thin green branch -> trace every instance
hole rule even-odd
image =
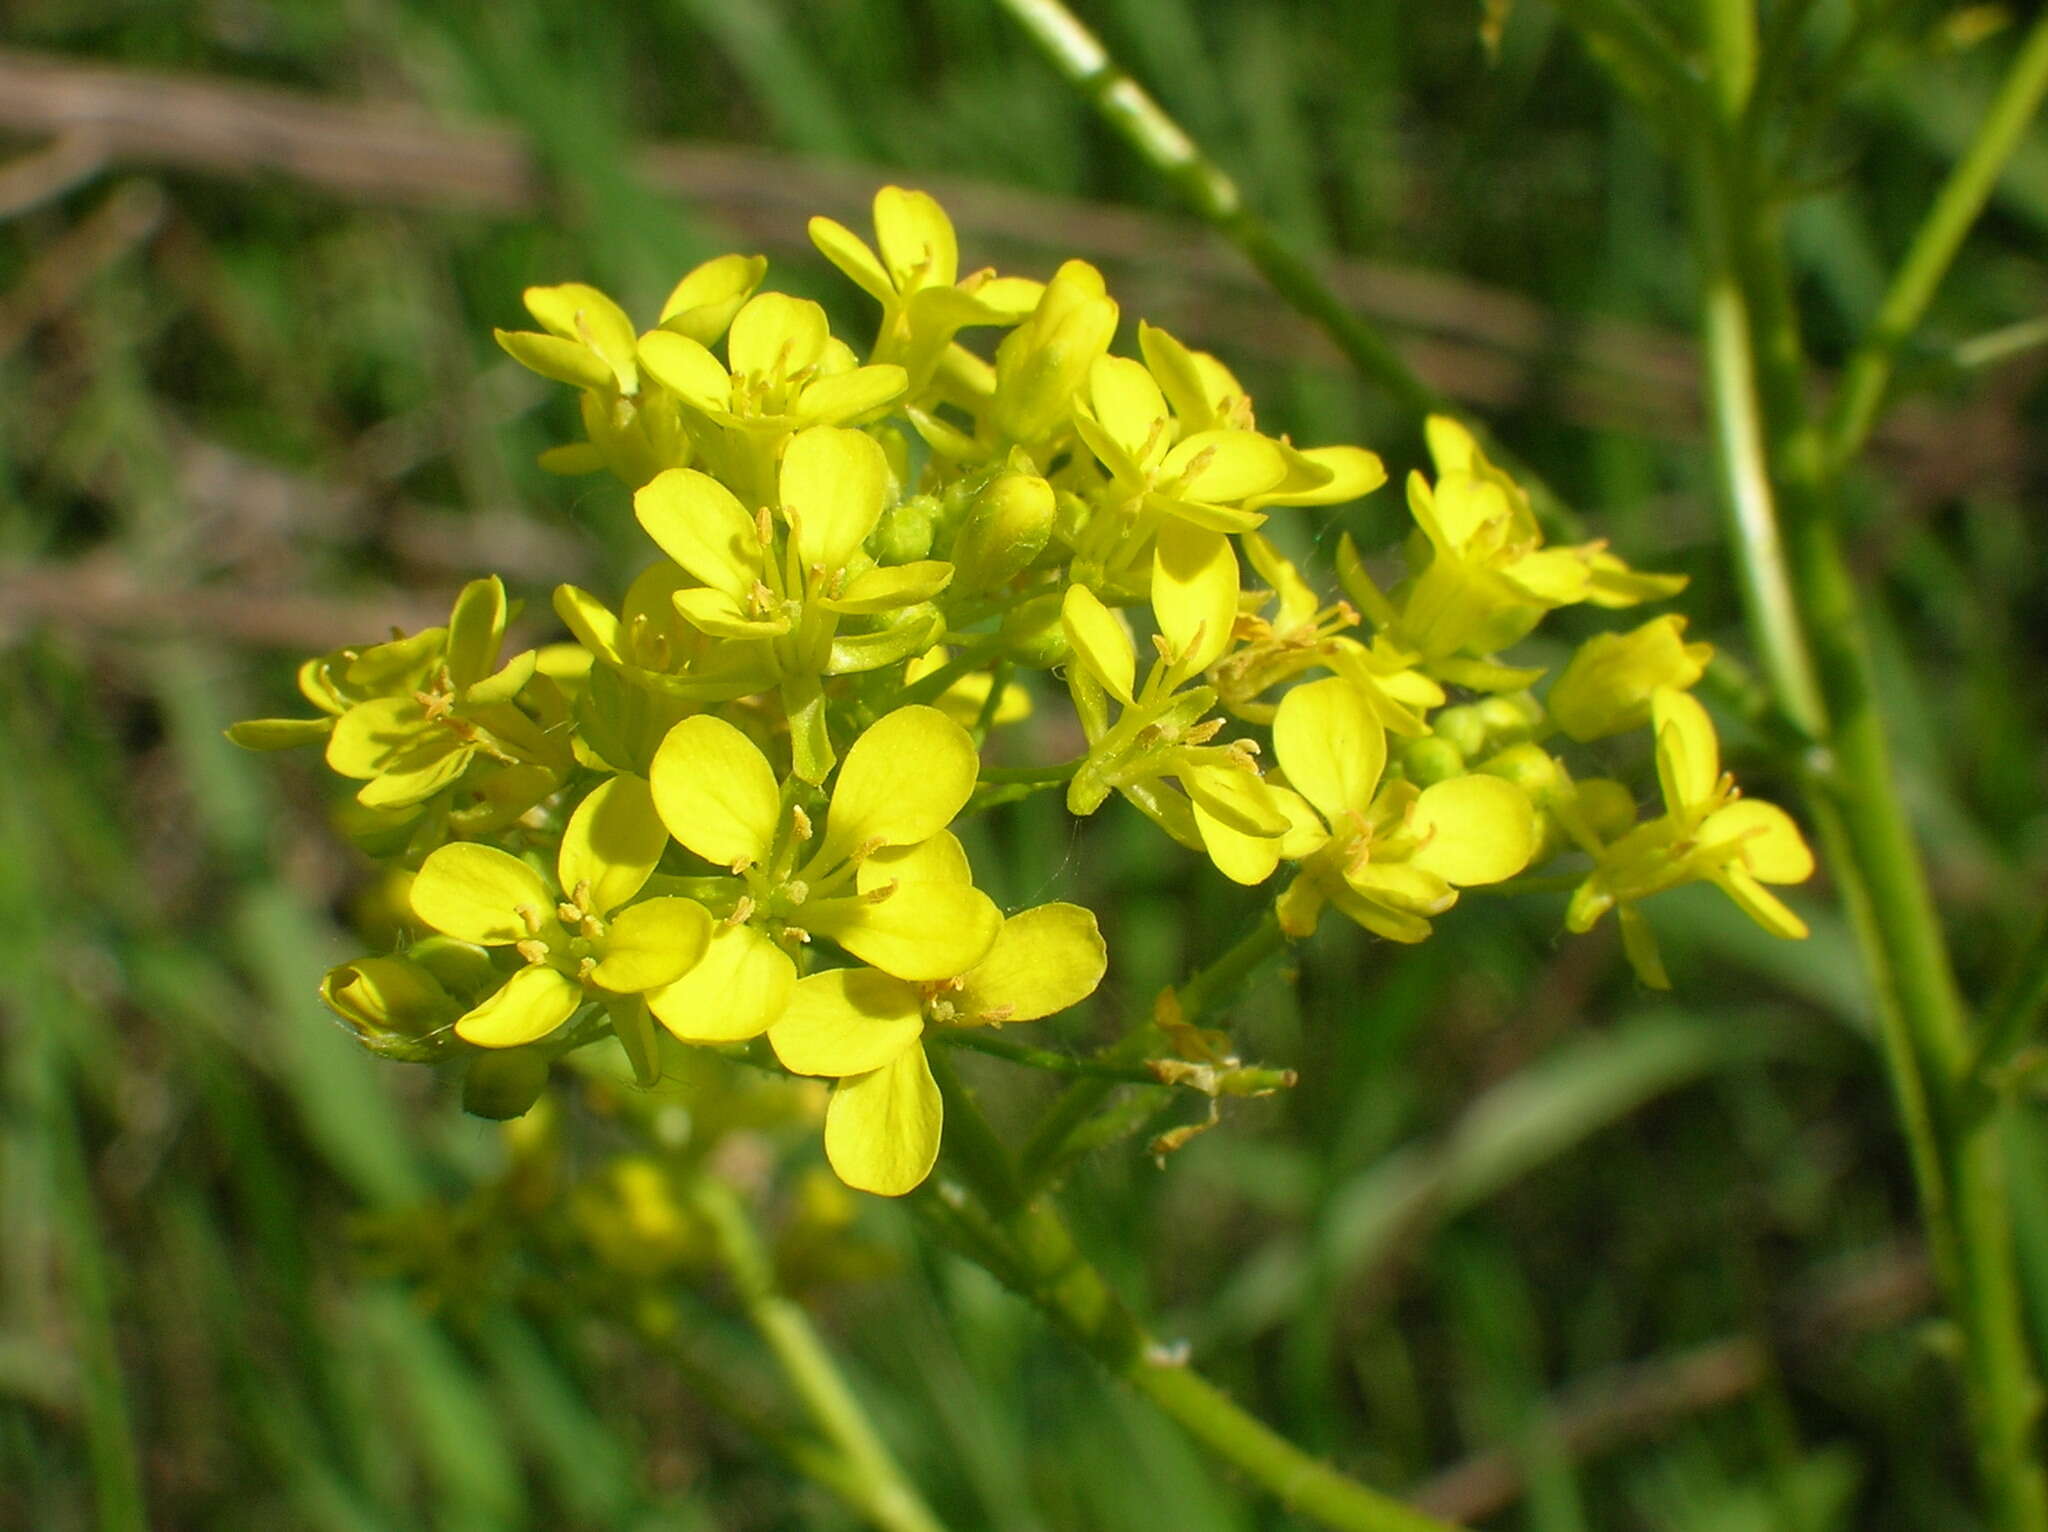
[[[1344,1475],[1270,1430],[1149,1335],[1078,1247],[1048,1200],[1029,1198],[1009,1157],[942,1049],[929,1056],[946,1104],[945,1154],[987,1210],[993,1232],[1004,1240],[1015,1258],[1007,1278],[1019,1292],[1115,1376],[1123,1379],[1201,1442],[1293,1511],[1342,1532],[1450,1532],[1450,1526]]]
[[[1860,453],[1879,415],[1902,345],[1918,324],[2048,92],[2048,14],[2041,15],[2025,38],[1965,153],[1950,172],[1912,240],[1881,303],[1871,330],[1852,356],[1826,424],[1825,445],[1830,466],[1837,469]]]
[[[1553,0],[1553,6],[1580,34],[1597,56],[1622,67],[1624,77],[1619,83],[1640,97],[1643,85],[1657,88],[1668,104],[1681,105],[1698,95],[1702,82],[1698,72],[1658,19],[1632,0]]]
[[[1241,252],[1283,300],[1323,330],[1356,370],[1378,386],[1417,422],[1433,412],[1459,417],[1492,456],[1528,489],[1538,515],[1556,535],[1576,535],[1578,518],[1536,474],[1422,379],[1375,328],[1350,309],[1288,241],[1247,205],[1236,182],[1107,50],[1098,37],[1060,0],[995,0],[1019,25],[1042,54],[1117,133],[1176,190],[1196,214]],[[1593,0],[1598,7],[1626,5],[1627,0]]]
[[[1755,195],[1738,122],[1721,121],[1696,134],[1690,170],[1703,285],[1701,331],[1729,509],[1730,533],[1766,674],[1793,722],[1819,738],[1827,769],[1815,775],[1810,805],[1847,901],[1877,997],[1884,1048],[1939,1276],[1964,1339],[1962,1370],[1980,1472],[1994,1525],[2006,1532],[2048,1532],[2048,1496],[2033,1436],[2042,1397],[2023,1322],[1996,1120],[1960,1110],[1968,1058],[1964,1012],[1926,876],[1896,791],[1860,604],[1830,507],[1830,478],[1817,433],[1805,416],[1803,358],[1778,231],[1767,204]],[[1731,68],[1743,68],[1739,41],[1726,44]],[[1718,98],[1727,110],[1741,95],[1731,89]]]
[[[736,1194],[715,1176],[699,1175],[689,1184],[688,1199],[707,1227],[741,1305],[819,1429],[844,1460],[849,1473],[832,1485],[884,1532],[944,1532],[940,1524],[909,1483],[838,1370],[826,1346],[801,1307],[778,1291],[771,1260]]]
[[[2044,911],[2023,951],[2017,967],[1987,1011],[1968,1073],[1973,1082],[1988,1083],[2034,1035],[2044,1008],[2048,1008],[2048,911]]]

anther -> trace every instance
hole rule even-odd
[[[514,944],[514,950],[530,965],[542,964],[547,960],[548,952],[545,944],[536,939],[528,938]]]
[[[792,830],[794,838],[799,842],[805,842],[812,838],[814,831],[810,818],[800,805],[792,805],[791,810]]]
[[[530,905],[522,904],[515,907],[515,911],[531,936],[538,937],[544,925],[544,919],[537,907]]]

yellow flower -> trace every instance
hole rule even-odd
[[[883,306],[883,315],[870,362],[900,364],[906,369],[913,403],[924,393],[960,328],[1015,324],[1030,314],[1043,294],[1043,284],[1026,279],[1001,277],[986,269],[960,279],[955,230],[940,205],[926,193],[885,185],[874,198],[873,217],[879,254],[850,230],[828,218],[814,217],[808,227],[813,244],[843,273]]]
[[[1572,738],[1584,743],[1637,728],[1649,720],[1653,693],[1661,686],[1685,691],[1698,681],[1713,653],[1711,644],[1684,642],[1685,618],[1666,614],[1626,634],[1599,634],[1582,643],[1544,699],[1551,718]]]
[[[653,873],[667,840],[647,782],[617,775],[586,796],[565,828],[557,859],[555,890],[527,862],[495,848],[473,843],[446,845],[427,858],[411,888],[412,907],[422,921],[445,935],[486,948],[512,948],[525,963],[496,992],[455,1021],[456,1035],[483,1048],[509,1048],[536,1041],[554,1031],[589,999],[646,995],[676,981],[706,954],[711,921],[701,904],[672,895],[630,904]]]
[[[787,1010],[767,1034],[779,1060],[794,1073],[828,1077],[836,1081],[825,1122],[825,1149],[835,1171],[849,1186],[883,1195],[902,1195],[924,1181],[936,1158],[941,1137],[942,1103],[923,1050],[926,1032],[1037,1020],[1072,1006],[1094,991],[1106,970],[1106,953],[1093,913],[1071,904],[1053,902],[1005,919],[982,959],[951,977],[914,983],[867,967],[830,970],[800,980]],[[878,855],[890,878],[903,886],[932,885],[971,890],[971,872],[957,839],[944,832],[921,844]]]
[[[1649,895],[1692,881],[1712,881],[1768,933],[1792,940],[1808,935],[1806,924],[1763,885],[1800,883],[1811,875],[1815,862],[1797,826],[1783,810],[1762,800],[1742,798],[1731,777],[1720,770],[1718,741],[1706,709],[1690,695],[1665,686],[1653,694],[1651,711],[1664,813],[1603,846],[1583,824],[1574,832],[1595,856],[1595,870],[1576,891],[1566,914],[1569,929],[1583,933],[1618,905],[1626,952],[1645,985],[1668,989],[1669,981],[1648,924],[1633,905]]]
[[[712,942],[704,964],[648,998],[655,1015],[685,1041],[732,1040],[757,1035],[777,1020],[795,978],[795,965],[779,943],[801,944],[823,935],[861,960],[905,981],[932,981],[962,972],[984,956],[1002,920],[992,901],[969,883],[908,881],[888,875],[884,850],[926,842],[945,828],[970,797],[979,771],[974,746],[964,729],[935,708],[914,705],[887,714],[852,743],[839,767],[820,831],[792,800],[759,747],[735,726],[709,714],[686,719],[671,730],[653,762],[653,801],[670,835],[687,849],[742,879],[746,892]]]
[[[1498,882],[1523,870],[1535,848],[1535,810],[1520,787],[1493,775],[1458,776],[1421,790],[1405,780],[1380,785],[1386,759],[1385,733],[1365,698],[1344,678],[1334,677],[1296,687],[1281,700],[1274,723],[1274,750],[1289,785],[1313,812],[1295,811],[1293,829],[1280,851],[1303,862],[1300,874],[1280,896],[1277,907],[1283,929],[1296,938],[1311,934],[1326,903],[1367,929],[1397,941],[1418,942],[1430,934],[1429,920],[1454,905],[1459,888]]]
[[[1257,770],[1254,745],[1247,741],[1212,744],[1224,720],[1205,717],[1216,700],[1214,689],[1189,684],[1230,650],[1236,619],[1239,568],[1226,535],[1178,520],[1163,526],[1155,543],[1151,583],[1159,656],[1138,688],[1135,649],[1120,619],[1085,585],[1069,586],[1062,603],[1062,625],[1073,654],[1067,677],[1091,749],[1069,786],[1067,808],[1078,816],[1094,812],[1112,791],[1120,793],[1183,845],[1202,851],[1233,881],[1256,884],[1276,866],[1274,847],[1289,823]],[[1113,724],[1108,716],[1111,700],[1121,706]]]

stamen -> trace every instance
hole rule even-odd
[[[741,895],[733,911],[723,923],[729,928],[736,927],[745,923],[754,912],[757,906],[752,897],[748,895]]]
[[[539,910],[532,905],[520,904],[513,909],[526,927],[530,936],[538,937],[543,928],[544,919]]]
[[[538,940],[529,938],[520,941],[514,944],[515,951],[530,965],[537,965],[547,962],[548,952],[546,945]]]
[[[805,842],[812,838],[814,831],[812,822],[803,808],[799,805],[791,805],[792,832],[795,840],[799,842]]]

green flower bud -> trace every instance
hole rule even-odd
[[[969,510],[952,547],[951,560],[954,565],[953,591],[976,593],[998,589],[1027,567],[1046,546],[1055,518],[1055,497],[1049,482],[1035,475],[1003,474],[982,491]]]
[[[1711,645],[1684,643],[1685,618],[1668,614],[1625,634],[1599,634],[1582,644],[1548,693],[1549,710],[1561,728],[1576,741],[1586,742],[1634,729],[1649,721],[1652,695],[1659,686],[1685,690],[1698,682],[1712,653]]]
[[[1621,783],[1612,779],[1592,778],[1574,783],[1574,799],[1578,814],[1588,828],[1604,840],[1616,839],[1630,831],[1636,823],[1637,807],[1633,794]]]
[[[1462,757],[1468,758],[1483,754],[1487,747],[1488,731],[1476,705],[1466,704],[1445,709],[1434,715],[1430,721],[1436,735],[1456,747]]]
[[[464,1075],[462,1097],[463,1110],[475,1116],[496,1120],[506,1120],[522,1116],[533,1107],[547,1083],[550,1061],[545,1051],[531,1046],[478,1052],[472,1055]]]
[[[1540,717],[1540,708],[1536,717],[1532,717],[1528,708],[1505,696],[1489,696],[1473,704],[1487,737],[1488,743],[1496,748],[1516,745],[1533,737]]]
[[[869,540],[869,549],[879,564],[893,566],[922,560],[931,553],[937,502],[928,496],[915,496],[886,510]]]
[[[449,1029],[464,1010],[427,967],[406,957],[384,956],[366,958],[328,970],[320,986],[321,999],[375,1052],[407,1057],[423,1057],[434,1051],[421,1041]]]
[[[1557,788],[1561,779],[1557,764],[1551,756],[1533,743],[1524,742],[1500,751],[1479,766],[1480,771],[1515,783],[1535,802],[1540,803]]]
[[[1005,615],[1000,632],[1006,658],[1029,668],[1047,669],[1064,661],[1070,653],[1070,646],[1062,621],[1061,595],[1054,593],[1036,597],[1018,606]]]
[[[1450,739],[1440,734],[1418,738],[1408,742],[1402,750],[1400,762],[1406,779],[1425,787],[1464,774],[1467,761],[1462,751]]]

